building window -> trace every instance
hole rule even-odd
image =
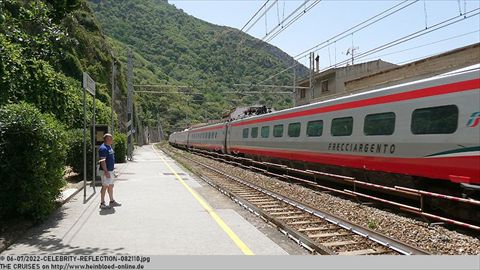
[[[275,125],[273,129],[273,136],[276,137],[282,137],[283,135],[283,124],[279,125]]]
[[[243,131],[243,138],[248,138],[249,129],[248,128],[244,128]]]
[[[303,99],[306,97],[306,89],[300,89],[300,98]]]
[[[328,80],[324,80],[322,81],[321,82],[321,91],[322,93],[329,92],[329,85]]]
[[[449,134],[453,133],[457,130],[458,120],[458,107],[454,105],[449,105],[445,106],[432,107],[419,109],[414,110],[412,115],[411,130],[413,134]]]
[[[301,123],[299,122],[295,123],[290,123],[288,126],[288,136],[291,137],[299,137],[301,132]]]
[[[353,118],[351,117],[344,117],[342,118],[336,118],[332,120],[331,128],[331,132],[332,136],[349,136],[352,134],[353,128]]]
[[[257,138],[258,136],[258,127],[253,127],[251,130],[251,137],[253,138]]]
[[[271,127],[267,126],[263,126],[261,129],[261,137],[264,138],[268,138],[269,136],[269,128]]]
[[[312,137],[317,137],[322,135],[323,131],[323,120],[316,120],[314,121],[309,121],[307,124],[307,136]]]

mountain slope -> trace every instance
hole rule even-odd
[[[175,129],[184,128],[187,124],[220,117],[223,113],[234,106],[261,103],[278,109],[291,106],[291,95],[268,94],[254,95],[222,94],[222,92],[243,89],[235,88],[234,84],[259,82],[284,68],[293,64],[294,60],[281,50],[232,28],[210,24],[187,14],[162,0],[91,0],[90,4],[107,35],[118,41],[116,48],[121,50],[116,53],[126,56],[126,43],[137,54],[135,77],[135,84],[168,84],[187,85],[191,93],[201,93],[194,99],[176,94],[160,95],[144,94],[138,95],[137,103],[141,108],[142,117],[147,125],[156,121],[156,113],[161,115],[167,130],[171,127]],[[283,74],[277,78],[276,84],[292,85],[293,76],[291,72]],[[306,68],[299,65],[298,74],[306,74]],[[161,91],[174,91],[175,89],[162,88]],[[138,57],[144,57],[139,67]]]
[[[70,128],[78,128],[83,126],[83,113],[81,81],[83,71],[89,72],[97,83],[97,116],[100,123],[110,123],[110,115],[109,106],[110,102],[109,89],[111,64],[110,47],[100,30],[90,9],[84,0],[76,0],[54,1],[50,0],[38,1],[5,0],[0,2],[0,105],[25,101],[34,105],[43,112],[51,113]],[[93,99],[88,96],[88,112],[90,116]],[[124,81],[118,76],[120,89],[124,89]],[[118,93],[116,98],[120,101],[122,94]]]

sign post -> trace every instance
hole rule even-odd
[[[83,142],[84,150],[83,148],[84,160],[83,180],[84,186],[83,184],[84,194],[84,201],[86,201],[86,182],[87,172],[86,139],[86,128],[87,130],[86,123],[86,92],[88,91],[93,97],[93,134],[95,134],[95,96],[95,81],[85,72],[83,72],[83,86],[84,92],[83,96],[84,116],[84,128],[83,133],[84,137]],[[94,182],[96,177],[95,170],[95,146],[93,142],[94,138],[92,138],[93,156],[93,174]],[[95,186],[94,189],[95,192]]]

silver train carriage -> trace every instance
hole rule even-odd
[[[476,65],[426,79],[297,107],[272,113],[234,121],[227,124],[218,124],[188,131],[187,146],[245,156],[260,160],[280,163],[303,169],[317,169],[358,177],[368,172],[375,172],[431,179],[442,179],[457,183],[480,185],[480,65]],[[204,138],[197,135],[214,132],[213,138]]]
[[[188,132],[188,147],[191,147],[206,150],[225,153],[225,122],[224,123],[212,125],[191,129]]]

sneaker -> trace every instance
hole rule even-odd
[[[107,206],[104,202],[100,204],[100,209],[109,209],[112,207],[109,205]]]
[[[121,206],[121,204],[115,201],[110,201],[109,206],[110,207],[114,207]]]

